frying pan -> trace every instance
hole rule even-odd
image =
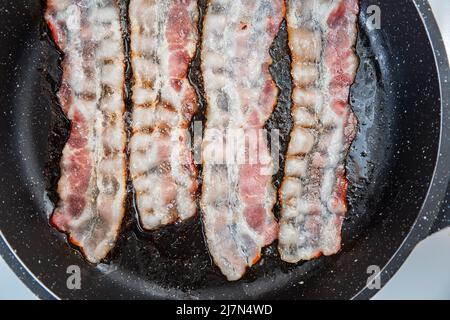
[[[359,22],[358,54],[361,60],[356,81],[352,88],[351,104],[359,119],[359,132],[348,157],[347,170],[351,185],[348,196],[350,209],[344,225],[342,251],[336,255],[294,265],[280,262],[275,245],[265,249],[262,260],[250,270],[242,280],[228,283],[213,265],[207,251],[199,218],[155,232],[144,232],[139,228],[131,199],[128,204],[128,212],[117,246],[103,263],[97,266],[87,263],[75,248],[70,248],[65,237],[49,226],[48,215],[56,195],[54,190],[58,177],[58,166],[61,149],[67,137],[69,124],[62,114],[54,95],[61,75],[58,66],[60,55],[48,38],[42,16],[44,3],[38,0],[1,1],[0,8],[0,146],[0,250],[3,257],[31,290],[41,298],[79,299],[114,298],[139,299],[177,298],[270,299],[368,299],[377,292],[379,286],[367,286],[368,271],[378,269],[382,287],[399,268],[416,244],[437,229],[450,224],[446,201],[450,172],[450,90],[448,61],[439,31],[426,1],[385,1],[363,0]],[[276,111],[267,124],[268,129],[280,129],[282,149],[286,148],[291,122],[289,115],[290,97],[289,57],[286,42],[286,32],[284,24],[271,50],[274,62],[270,70],[281,90]],[[381,8],[381,30],[369,30],[367,8],[374,3]],[[67,287],[68,266],[79,266],[81,274],[81,290],[72,290]],[[198,59],[191,65],[191,81],[200,88]],[[273,181],[277,187],[283,173],[279,172]],[[203,119],[201,110],[195,118]]]

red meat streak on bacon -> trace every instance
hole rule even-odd
[[[354,139],[357,133],[354,129],[347,133],[345,129],[352,128],[356,128],[357,124],[356,118],[352,111],[348,112],[348,100],[350,88],[354,81],[354,75],[345,72],[350,66],[349,57],[354,54],[353,50],[348,50],[354,46],[347,34],[343,31],[349,23],[348,16],[349,11],[355,17],[359,12],[359,6],[357,0],[347,1],[343,0],[336,10],[329,16],[327,23],[330,29],[327,39],[327,43],[325,53],[325,62],[330,69],[333,78],[330,84],[331,95],[338,98],[331,102],[333,109],[338,116],[342,116],[347,112],[345,123],[343,127],[344,132],[342,133],[349,146]],[[336,233],[339,244],[341,241],[341,230],[345,214],[347,211],[347,197],[348,181],[343,171],[336,176],[336,197],[332,201],[333,208],[340,208],[341,215],[337,216],[336,221]],[[319,251],[316,256],[317,258],[324,253]]]
[[[74,109],[71,120],[70,133],[67,143],[73,150],[67,161],[66,170],[71,173],[68,177],[68,186],[70,190],[69,195],[66,201],[65,211],[62,211],[60,207],[57,207],[50,218],[51,225],[62,232],[68,231],[67,227],[71,220],[80,216],[86,206],[86,201],[83,195],[86,193],[89,187],[92,165],[89,159],[89,152],[87,148],[87,142],[88,128],[84,117],[77,109],[77,107],[72,105],[71,94],[72,90],[64,80],[65,78],[69,78],[72,71],[68,64],[63,64],[63,80],[58,93],[62,109],[66,115],[70,109]],[[58,26],[48,19],[47,24],[51,33],[52,39],[59,50],[63,51],[63,42],[65,39],[59,30],[64,26]],[[75,245],[80,245],[79,241],[72,237],[70,237],[69,241]],[[46,9],[50,12],[54,10],[53,6],[48,5]]]

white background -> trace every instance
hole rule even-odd
[[[432,236],[417,246],[413,253],[395,276],[375,297],[375,299],[450,299],[450,229],[446,229]],[[9,268],[4,261],[0,257],[0,299],[37,299],[29,289],[25,287]],[[450,0],[429,0],[439,24],[447,46],[447,51],[450,52]]]

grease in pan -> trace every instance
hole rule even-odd
[[[203,150],[203,186],[201,204],[207,242],[214,261],[229,280],[238,280],[261,256],[261,249],[273,242],[278,235],[278,225],[272,212],[276,194],[272,184],[273,164],[262,128],[273,112],[278,91],[269,72],[270,59],[269,50],[285,15],[284,1],[258,2],[211,0],[208,5],[203,27],[202,66],[208,108]],[[356,130],[356,120],[348,104],[349,87],[354,80],[357,64],[354,50],[358,1],[293,1],[288,1],[288,21],[289,42],[293,58],[292,73],[294,85],[292,114],[295,122],[288,150],[284,181],[279,194],[282,206],[279,248],[283,260],[293,262],[336,253],[340,249],[342,220],[346,212],[346,182],[344,166],[345,157]],[[197,109],[196,92],[187,79],[189,65],[193,58],[198,40],[198,9],[196,1],[154,2],[131,0],[129,10],[133,80],[132,136],[129,143],[131,176],[136,193],[137,206],[142,226],[149,230],[192,217],[196,211],[197,172],[193,163],[188,128]],[[66,158],[76,164],[63,167],[59,190],[61,201],[51,220],[61,230],[70,233],[72,242],[80,246],[89,261],[98,262],[105,257],[114,244],[124,213],[125,188],[124,75],[124,50],[121,37],[119,3],[113,0],[105,2],[91,2],[89,6],[78,6],[78,1],[62,1],[57,7],[49,0],[48,19],[57,43],[66,54],[64,67],[67,62],[85,67],[77,76],[92,78],[93,90],[76,94],[95,115],[88,121],[79,120],[76,113],[66,112],[72,123],[72,139],[91,141],[90,146],[80,145],[88,154],[86,160],[79,151],[73,153],[79,158],[66,156],[73,144],[70,139],[65,149],[63,164]],[[86,206],[75,192],[66,196],[65,191],[77,185],[66,183],[65,167],[77,178],[85,177],[86,190],[89,210],[83,215],[80,225],[77,213],[69,212]],[[213,157],[217,147],[230,151],[229,133],[243,132],[244,143],[236,147],[244,149],[244,163],[239,163],[237,152],[219,160]],[[76,83],[63,82],[74,75],[65,68],[59,99],[64,108],[66,100],[61,94],[71,93]],[[56,7],[65,18],[65,26],[51,20]],[[79,32],[70,38],[74,46],[64,48],[64,32]],[[122,108],[112,115],[108,113],[116,104]],[[118,54],[113,57],[104,55],[111,48]],[[80,50],[79,61],[69,60]],[[256,147],[256,163],[250,160],[254,153]],[[83,124],[87,129],[76,135]],[[115,76],[108,79],[111,70]]]

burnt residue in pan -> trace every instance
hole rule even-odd
[[[285,159],[284,157],[287,152],[290,137],[290,133],[293,126],[293,121],[290,111],[291,107],[292,81],[290,69],[291,61],[290,50],[288,44],[288,36],[286,26],[286,21],[283,21],[279,32],[270,50],[273,62],[270,68],[270,72],[279,90],[278,101],[275,109],[271,116],[268,120],[265,127],[269,133],[274,133],[278,136],[279,146],[273,146],[269,138],[272,155],[278,154],[278,159],[274,159],[275,163],[275,174],[273,178],[273,184],[278,191],[283,179],[284,173]],[[279,217],[280,207],[278,199],[274,208],[274,214]]]
[[[107,270],[119,270],[125,283],[129,277],[137,277],[143,283],[159,286],[169,291],[173,290],[195,294],[196,291],[213,287],[233,286],[220,273],[211,261],[203,234],[200,209],[196,218],[152,232],[143,231],[139,226],[132,185],[129,180],[128,186],[127,215],[117,244],[101,268],[108,264]],[[383,107],[386,99],[385,75],[380,70],[378,55],[374,53],[362,21],[360,21],[360,32],[358,38],[357,52],[360,58],[360,65],[355,83],[351,91],[351,105],[359,120],[359,133],[349,153],[347,167],[348,177],[351,183],[348,198],[350,208],[343,230],[343,251],[348,250],[377,213],[376,208],[370,208],[378,201],[368,196],[381,193],[383,186],[376,185],[376,178],[391,156],[389,152],[391,120]],[[291,97],[290,53],[288,48],[286,26],[284,21],[270,51],[273,61],[270,71],[279,89],[279,99],[274,112],[266,125],[267,131],[278,130],[280,137],[280,157],[278,163],[279,168],[273,179],[275,187],[279,188],[283,176],[284,156],[287,149],[292,122],[290,113]],[[57,50],[53,46],[43,73],[46,82],[46,86],[53,109],[51,132],[49,139],[49,159],[46,172],[47,187],[50,198],[54,203],[58,200],[56,188],[59,177],[59,162],[64,144],[69,134],[70,124],[59,107],[55,95],[61,74],[59,67],[60,60]],[[280,261],[275,243],[265,249],[261,261],[248,271],[239,284],[259,286],[257,280],[277,277],[284,280],[289,273],[289,280],[278,282],[286,284],[299,281],[312,275],[335,258],[324,258],[294,265]],[[199,110],[192,120],[204,122],[206,105],[200,68],[200,57],[201,41],[199,41],[196,55],[189,72],[189,79],[196,89],[199,100]],[[129,22],[126,17],[126,9],[129,0],[121,1],[123,21],[124,41],[127,52],[126,120],[130,127],[132,69],[130,65],[129,40]],[[199,30],[201,35],[203,18],[206,7],[206,0],[200,0]],[[274,214],[279,215],[279,203],[274,208]],[[200,180],[202,167],[198,166]],[[379,150],[380,146],[388,147],[384,150]],[[51,42],[47,36],[43,41]],[[192,135],[195,128],[191,127]]]
[[[42,89],[46,94],[45,96],[51,107],[50,132],[48,139],[48,160],[45,167],[46,188],[48,197],[51,202],[55,204],[60,200],[57,192],[57,185],[60,178],[60,162],[64,146],[69,138],[70,130],[70,122],[66,117],[63,112],[56,95],[59,88],[60,81],[62,74],[61,63],[63,56],[59,50],[51,37],[51,32],[43,19],[40,28],[41,28],[41,41],[46,52],[44,61],[40,70],[44,81],[41,82]],[[45,8],[44,3],[41,7]]]
[[[132,133],[132,104],[133,106],[132,98],[133,72],[131,62],[131,48],[130,27],[130,23],[128,17],[129,0],[124,0],[119,2],[121,15],[121,25],[123,36],[125,55],[125,84],[124,88],[125,104],[125,114],[124,112],[127,141],[130,140]],[[139,221],[137,209],[135,201],[136,200],[135,191],[132,184],[131,174],[127,165],[127,182],[126,180],[127,195],[125,207],[126,207],[126,214],[121,232],[129,227],[129,225],[134,223],[139,225]],[[129,162],[130,154],[130,150],[126,147],[126,156],[127,162]]]

